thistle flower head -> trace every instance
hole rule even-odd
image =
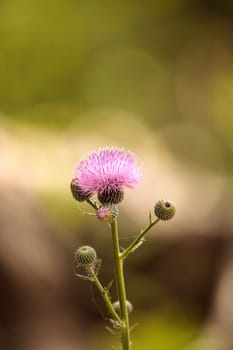
[[[87,158],[83,159],[77,167],[73,181],[77,182],[80,189],[83,193],[91,195],[97,193],[101,203],[112,203],[117,204],[123,199],[124,189],[126,188],[132,188],[141,180],[141,173],[136,156],[131,152],[116,148],[103,148],[96,152],[91,153]]]

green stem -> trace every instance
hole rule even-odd
[[[96,285],[96,286],[105,302],[106,305],[108,309],[114,320],[118,321],[120,325],[122,323],[121,319],[117,313],[114,309],[108,294],[108,292],[103,286],[99,280],[98,276],[95,273],[92,267],[91,266],[87,266],[86,268],[90,276]]]
[[[96,202],[89,198],[90,199],[86,199],[87,204],[88,202],[96,211],[99,207],[99,206]]]
[[[149,224],[140,232],[132,243],[120,254],[120,258],[123,260],[124,259],[136,249],[143,241],[144,237],[149,230],[157,223],[161,220],[157,218],[153,220],[150,220]]]
[[[130,337],[129,318],[126,303],[126,294],[124,277],[123,266],[123,261],[120,257],[120,252],[118,232],[117,222],[116,218],[111,224],[112,235],[113,243],[114,263],[115,267],[116,281],[118,296],[120,304],[121,314],[121,318],[122,322],[121,327],[122,350],[130,350],[131,346]]]

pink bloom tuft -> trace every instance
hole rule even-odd
[[[141,170],[138,165],[138,161],[135,155],[131,152],[116,148],[104,148],[92,153],[85,159],[83,159],[77,167],[74,175],[73,182],[77,183],[80,189],[84,192],[92,195],[97,192],[100,195],[105,192],[114,192],[118,191],[123,192],[125,187],[132,188],[138,183],[140,182],[141,176]]]
[[[97,218],[101,221],[105,221],[111,223],[116,217],[117,219],[118,214],[118,210],[117,206],[113,205],[109,206],[104,206],[97,209],[96,212]]]

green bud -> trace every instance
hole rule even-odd
[[[90,197],[90,195],[83,192],[77,184],[77,183],[74,182],[74,180],[72,180],[70,186],[72,194],[75,199],[76,200],[80,202],[82,202],[86,200]]]
[[[154,213],[158,218],[158,219],[166,221],[169,220],[175,216],[176,210],[175,206],[171,201],[167,200],[159,200],[155,205],[154,209]]]
[[[78,264],[83,265],[90,265],[95,263],[97,259],[97,255],[95,250],[92,247],[88,246],[82,246],[78,248],[75,253],[75,260]]]

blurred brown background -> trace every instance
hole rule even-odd
[[[96,219],[91,208],[76,203],[70,193],[69,184],[75,167],[81,156],[101,146],[117,146],[132,150],[142,160],[144,176],[140,185],[133,191],[127,191],[124,202],[120,207],[121,246],[126,246],[147,222],[148,212],[161,197],[173,200],[177,207],[177,215],[173,221],[156,226],[140,249],[128,259],[126,268],[128,297],[134,305],[131,324],[138,323],[132,334],[134,349],[158,350],[233,350],[233,217],[232,213],[233,135],[233,6],[232,0],[116,1],[39,0],[1,0],[0,5],[0,183],[1,193],[0,216],[0,350],[97,350],[110,349],[119,342],[103,328],[108,325],[106,312],[95,288],[88,283],[74,277],[73,256],[76,247],[82,244],[93,245],[102,259],[101,279],[106,283],[112,278],[112,258],[109,228]]]

